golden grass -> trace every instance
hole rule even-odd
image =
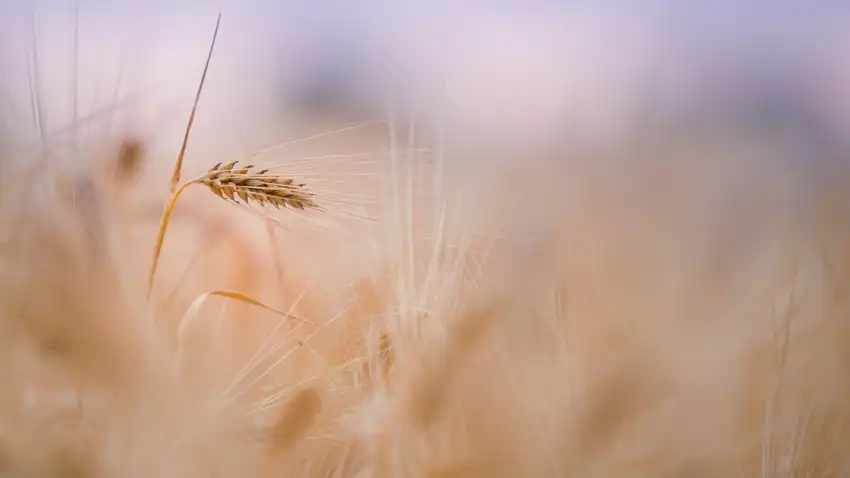
[[[148,190],[144,183],[127,180],[143,149],[129,142],[110,163],[130,172],[78,178],[57,185],[36,174],[24,183],[19,166],[6,166],[0,179],[0,217],[4,225],[0,255],[0,471],[10,476],[195,477],[611,477],[850,476],[850,399],[847,279],[850,275],[850,169],[826,156],[804,174],[788,157],[783,138],[744,137],[732,141],[707,134],[650,141],[594,152],[566,148],[552,161],[483,170],[473,179],[440,173],[435,157],[424,161],[405,146],[373,161],[387,166],[364,183],[354,155],[314,152],[306,167],[331,178],[319,192],[313,182],[284,174],[296,160],[282,156],[266,170],[221,163],[175,189],[158,219],[159,203],[144,193],[134,204],[126,189]],[[381,220],[341,237],[336,230],[278,229],[273,213],[333,215],[333,203],[374,197]],[[190,185],[204,185],[220,199],[203,196],[169,226],[176,202]],[[160,260],[166,228],[172,231],[165,259]],[[155,247],[153,264],[135,252]],[[152,294],[158,264],[163,288]]]
[[[107,214],[102,239],[110,247],[92,250],[82,211],[59,201],[25,207],[6,203],[6,218],[26,217],[0,254],[5,269],[0,286],[0,316],[7,338],[0,378],[6,387],[0,412],[18,433],[4,433],[0,442],[6,472],[65,476],[451,476],[843,476],[850,465],[843,451],[850,415],[848,407],[846,300],[842,294],[848,227],[838,169],[823,177],[813,196],[780,164],[745,158],[735,169],[745,175],[758,170],[758,179],[739,188],[754,209],[734,213],[755,223],[727,222],[728,212],[695,200],[716,189],[718,174],[668,169],[664,173],[689,182],[689,189],[673,182],[651,190],[652,196],[677,200],[656,202],[644,187],[653,176],[596,167],[508,171],[475,197],[449,207],[441,225],[418,212],[412,250],[396,260],[391,233],[377,263],[347,272],[360,278],[354,285],[336,284],[331,262],[327,275],[308,281],[305,272],[325,261],[320,244],[298,246],[298,231],[275,235],[284,276],[270,258],[266,223],[233,208],[180,225],[179,230],[214,219],[236,226],[226,234],[255,239],[206,246],[177,293],[181,307],[153,308],[121,278],[145,271],[144,260],[134,268],[121,243],[127,223]],[[500,230],[484,235],[450,218],[472,204],[478,212],[507,184],[542,209],[541,214],[500,217]],[[794,212],[783,205],[808,197],[806,212]],[[173,248],[185,248],[196,241],[176,233]],[[236,259],[250,265],[248,271],[220,266]],[[52,401],[70,389],[78,397],[71,403]],[[264,296],[288,306],[270,306],[251,297]],[[407,227],[390,223],[374,227],[377,232]],[[713,232],[712,240],[700,240],[706,224]],[[412,196],[434,190],[422,183]],[[348,254],[363,254],[357,241]],[[431,233],[444,227],[439,244]],[[179,266],[162,277],[176,279]],[[217,283],[239,291],[214,290]]]

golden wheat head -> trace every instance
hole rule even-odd
[[[270,174],[268,168],[257,171],[251,171],[252,165],[236,168],[237,161],[225,164],[218,163],[199,179],[199,182],[210,188],[214,194],[228,201],[249,205],[251,201],[262,206],[270,205],[276,208],[290,208],[302,210],[310,209],[321,210],[314,200],[314,194],[305,190],[306,184],[295,183],[293,179]]]
[[[262,206],[271,205],[278,209],[287,208],[302,210],[323,210],[314,200],[314,194],[308,191],[305,184],[296,183],[293,179],[270,174],[268,170],[251,171],[252,165],[234,169],[237,162],[223,164],[218,163],[202,176],[183,183],[172,195],[163,212],[148,283],[148,299],[151,293],[159,258],[170,217],[179,196],[192,184],[205,184],[212,192],[221,198],[236,205],[251,208],[252,202]]]

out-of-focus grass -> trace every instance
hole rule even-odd
[[[160,198],[106,193],[124,185],[94,178],[91,194],[99,209],[73,206],[62,193],[81,193],[79,180],[58,189],[34,179],[43,199],[24,202],[29,184],[8,180],[3,214],[8,233],[3,245],[2,322],[5,329],[3,466],[10,474],[80,474],[88,476],[329,476],[748,476],[843,476],[848,465],[843,450],[847,404],[844,251],[847,232],[843,164],[823,159],[824,169],[805,177],[782,160],[785,150],[766,143],[725,142],[706,134],[689,138],[690,163],[664,159],[681,150],[678,142],[650,142],[610,156],[549,163],[547,167],[483,170],[477,190],[463,191],[464,182],[447,180],[437,189],[430,167],[413,172],[402,154],[376,156],[368,180],[341,167],[341,183],[374,200],[374,224],[355,221],[332,227],[292,219],[270,239],[264,221],[200,192],[181,205],[166,245],[161,277],[150,305],[145,305],[143,285]],[[236,290],[293,313],[302,322],[219,297],[208,297],[178,341],[176,327],[196,296],[213,289]],[[323,141],[323,148],[347,147],[340,137]],[[703,162],[699,154],[730,160]]]
[[[820,122],[775,122],[728,100],[712,82],[698,83],[690,104],[662,97],[660,114],[633,123],[624,97],[608,98],[606,109],[622,128],[601,144],[584,135],[547,135],[545,144],[530,144],[535,128],[493,118],[478,133],[456,122],[449,142],[422,142],[417,128],[381,120],[343,128],[332,118],[294,118],[285,129],[264,110],[248,125],[231,123],[226,111],[239,95],[225,93],[245,71],[225,60],[231,71],[201,101],[199,128],[188,149],[185,178],[194,177],[220,161],[248,160],[259,167],[273,164],[336,201],[323,214],[236,209],[201,188],[188,190],[175,209],[151,300],[145,300],[151,252],[178,144],[151,132],[135,153],[113,140],[127,130],[106,116],[89,122],[92,141],[38,144],[44,150],[21,148],[17,137],[5,138],[0,205],[0,355],[0,470],[11,476],[193,477],[357,476],[385,477],[850,476],[847,454],[848,405],[847,250],[850,220],[844,145]],[[251,296],[292,317],[220,296],[203,296],[214,289]],[[278,145],[238,150],[244,135],[276,136]],[[176,97],[198,77],[174,78]],[[154,77],[173,77],[162,61],[150,66]],[[47,83],[45,98],[62,97],[61,88]],[[575,73],[592,86],[597,69]],[[553,127],[571,131],[570,114]],[[70,137],[86,138],[85,130],[70,128]],[[185,118],[166,114],[177,125]]]

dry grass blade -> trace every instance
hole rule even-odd
[[[313,199],[314,195],[306,189],[306,184],[295,183],[293,179],[271,174],[266,169],[255,172],[249,171],[253,166],[233,169],[237,162],[232,162],[225,165],[217,164],[201,177],[186,182],[175,191],[165,207],[162,216],[149,277],[147,296],[149,301],[152,292],[154,280],[169,220],[178,199],[187,188],[194,184],[203,184],[210,188],[216,195],[227,201],[238,205],[250,206],[250,200],[263,206],[268,204],[278,209],[282,207],[300,210],[323,210]]]
[[[206,299],[212,296],[217,296],[245,303],[251,305],[256,306],[282,316],[300,321],[307,322],[288,313],[265,304],[260,301],[239,292],[222,290],[214,290],[200,295],[195,300],[185,314],[178,327],[178,341],[181,341],[188,328],[193,322]]]
[[[210,47],[196,95],[184,135],[184,136],[173,174],[170,189],[172,193],[175,191],[180,181],[182,166],[188,141],[188,138],[191,131],[200,97],[203,89],[209,66],[214,49],[220,25],[221,16],[221,12],[219,12]]]
[[[152,291],[156,272],[168,224],[175,205],[180,196],[187,188],[193,184],[200,182],[196,179],[188,181],[178,188],[172,195],[170,199],[166,204],[161,218],[161,222],[155,246],[154,255],[148,281],[147,296],[147,300],[149,301]]]

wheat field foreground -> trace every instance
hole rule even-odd
[[[438,174],[441,158],[407,145],[387,143],[380,127],[371,133],[357,132],[358,142],[374,139],[376,153],[369,157],[332,153],[353,143],[339,139],[322,141],[306,162],[288,159],[256,165],[212,164],[175,203],[152,288],[147,281],[164,199],[144,192],[138,169],[151,160],[139,143],[126,142],[90,170],[45,172],[5,162],[0,317],[3,328],[1,465],[5,476],[201,477],[344,476],[382,477],[539,476],[615,477],[850,476],[850,459],[845,447],[850,423],[847,308],[850,223],[846,165],[828,157],[804,171],[786,155],[783,139],[728,141],[702,134],[683,141],[637,141],[624,151],[561,150],[569,159],[482,172],[475,183]]]
[[[25,147],[15,128],[0,130],[0,443],[0,476],[20,478],[254,478],[315,477],[390,478],[619,478],[850,477],[850,158],[841,117],[827,125],[777,113],[767,115],[736,97],[697,96],[693,109],[673,98],[658,116],[624,117],[608,141],[595,141],[560,124],[485,141],[496,130],[511,133],[510,121],[495,117],[474,136],[475,122],[501,107],[462,120],[444,143],[392,118],[342,125],[331,115],[281,126],[263,117],[255,121],[278,142],[239,152],[221,146],[234,131],[220,108],[203,109],[216,95],[201,96],[197,129],[181,146],[201,72],[195,63],[175,80],[188,92],[167,138],[124,135],[125,129],[94,117]],[[166,62],[150,67],[165,78],[173,73]],[[204,94],[228,90],[224,79]],[[58,97],[64,90],[53,84],[44,88]]]

